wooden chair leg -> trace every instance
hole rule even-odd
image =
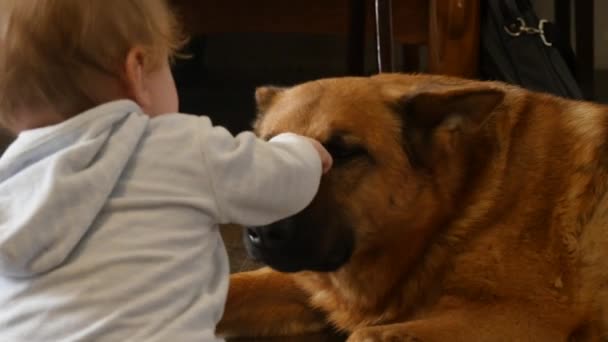
[[[392,17],[392,0],[375,0],[374,3],[375,7],[376,39],[377,63],[379,73],[394,72],[393,44]]]
[[[402,66],[401,70],[405,72],[416,72],[420,70],[420,46],[418,45],[404,44],[402,48]]]
[[[554,0],[555,18],[555,25],[557,29],[558,37],[556,37],[559,43],[569,47],[572,40],[571,30],[572,24],[571,25],[572,2],[571,0]],[[578,81],[577,62],[575,52],[567,50],[569,51],[562,51],[562,56],[567,65],[572,71]]]
[[[571,0],[554,0],[555,18],[555,23],[558,29],[560,34],[564,36],[564,40],[570,42],[571,40],[571,4]]]
[[[365,33],[366,11],[365,0],[349,0],[350,12],[348,38],[348,56],[347,67],[349,75],[357,75],[362,76],[365,72],[365,42],[366,38]]]
[[[429,19],[428,67],[430,73],[452,75],[472,78],[476,76],[478,72],[479,42],[480,35],[479,30],[480,21],[479,0],[430,0]]]
[[[594,5],[592,0],[577,0],[575,3],[576,47],[576,57],[577,61],[576,66],[577,78],[581,86],[584,95],[586,99],[593,99],[594,95]]]

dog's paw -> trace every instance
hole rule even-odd
[[[351,334],[347,340],[347,342],[423,342],[421,339],[410,333],[396,329],[392,329],[380,326],[378,327],[363,328],[355,331]]]

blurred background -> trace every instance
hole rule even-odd
[[[317,78],[349,75],[353,73],[349,66],[350,41],[348,36],[339,32],[300,32],[292,27],[286,27],[287,32],[280,32],[283,22],[280,17],[274,18],[275,25],[266,18],[275,14],[267,8],[260,19],[266,21],[255,33],[248,23],[244,25],[243,32],[239,32],[239,24],[229,17],[215,19],[220,23],[208,29],[213,31],[204,35],[195,35],[189,48],[194,58],[178,63],[175,68],[183,112],[209,115],[216,124],[224,125],[235,133],[249,128],[255,112],[253,94],[256,86],[268,84],[279,85],[290,85]],[[569,34],[572,46],[577,54],[577,38],[586,37],[585,45],[579,47],[584,55],[579,63],[589,68],[594,75],[589,77],[589,71],[583,70],[582,88],[594,90],[589,99],[608,103],[608,21],[600,19],[608,13],[608,0],[532,0],[539,17],[555,21],[557,14],[566,12],[569,19]],[[402,0],[392,0],[392,6],[402,8],[393,10],[393,27],[396,35],[401,34],[401,41],[407,40],[399,31],[412,30],[428,24],[423,19],[430,14],[426,7],[434,1]],[[395,40],[392,53],[396,71],[428,71],[426,60],[428,49],[424,44],[419,46],[419,56],[412,57],[412,45]],[[369,75],[377,72],[376,53],[373,20],[369,18],[374,10],[367,1],[367,32],[363,49],[364,73]],[[328,14],[337,14],[334,20],[348,30],[348,12],[346,8],[340,12],[336,7],[340,4],[349,5],[349,1],[312,1],[310,7],[316,7],[315,12],[323,13],[323,4],[334,4],[327,9]],[[263,0],[255,2],[261,7],[269,6],[276,1]],[[201,7],[200,11],[214,12],[213,4]],[[207,16],[190,12],[188,16],[199,17],[202,22]],[[223,4],[219,15],[231,11]],[[302,31],[322,31],[314,28],[302,28]],[[462,1],[467,6],[479,1]],[[451,1],[438,1],[440,7]],[[177,3],[197,2],[185,0]],[[414,37],[415,42],[424,39]]]

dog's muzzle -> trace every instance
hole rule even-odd
[[[246,248],[251,257],[279,271],[286,272],[294,272],[306,270],[325,272],[335,271],[346,263],[350,258],[354,245],[352,237],[348,236],[335,236],[326,231],[313,229],[309,227],[298,225],[295,219],[290,218],[266,226],[252,227],[245,228],[243,237]]]

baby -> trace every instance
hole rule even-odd
[[[163,0],[0,0],[0,121],[17,136],[0,160],[0,341],[216,341],[215,325],[221,318],[229,281],[227,256],[219,231],[219,224],[264,225],[299,212],[311,202],[318,189],[322,174],[331,168],[332,159],[318,141],[287,133],[265,142],[246,132],[234,137],[224,128],[211,126],[210,118],[179,114],[176,91],[168,63],[181,43],[176,21]]]

